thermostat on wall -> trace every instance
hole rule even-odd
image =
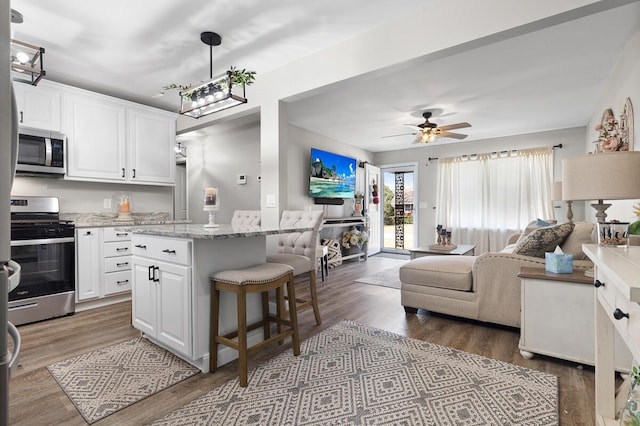
[[[247,175],[245,174],[241,174],[237,175],[237,183],[241,185],[243,185],[247,183]]]

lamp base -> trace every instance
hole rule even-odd
[[[612,205],[610,204],[603,203],[603,200],[598,200],[598,203],[591,204],[592,207],[596,210],[596,214],[597,222],[602,223],[606,222],[606,219],[607,215],[605,211]]]
[[[572,209],[572,203],[571,199],[566,201],[567,205],[567,211],[566,216],[569,221],[570,222],[571,222],[574,216]]]

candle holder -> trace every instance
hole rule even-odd
[[[214,212],[219,210],[219,193],[217,188],[205,188],[203,192],[204,194],[204,203],[203,210],[208,213],[209,216],[208,223],[203,226],[206,228],[216,228],[221,225],[215,223]]]

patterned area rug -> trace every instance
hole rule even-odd
[[[389,268],[377,273],[370,276],[357,279],[354,281],[356,282],[393,288],[400,289],[401,287],[401,282],[399,278],[399,269],[401,265]]]
[[[288,351],[250,371],[248,387],[240,389],[237,378],[159,419],[153,425],[381,425],[526,425],[558,425],[558,400],[557,377],[522,367],[418,340],[403,337],[381,330],[345,321],[312,337],[303,343],[300,357],[295,357]]]
[[[90,424],[181,381],[198,373],[199,370],[165,350],[140,337],[53,364],[47,368],[86,421]]]

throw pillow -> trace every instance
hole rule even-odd
[[[573,221],[561,224],[536,229],[524,238],[516,243],[514,250],[514,254],[543,258],[545,257],[545,252],[553,252],[557,246],[561,244],[573,230],[574,226]]]
[[[341,251],[340,244],[339,240],[335,239],[322,239],[321,244],[328,246],[328,262],[329,268],[334,268],[342,264],[342,256]]]
[[[573,255],[573,260],[586,260],[587,257],[582,250],[582,245],[597,242],[592,240],[592,234],[596,224],[585,222],[576,222],[573,231],[568,236],[561,246],[564,253]]]
[[[530,222],[525,228],[516,242],[516,244],[522,241],[526,237],[533,231],[539,228],[544,227],[550,226],[555,224],[558,222],[555,220],[543,220],[539,218],[535,220]]]

